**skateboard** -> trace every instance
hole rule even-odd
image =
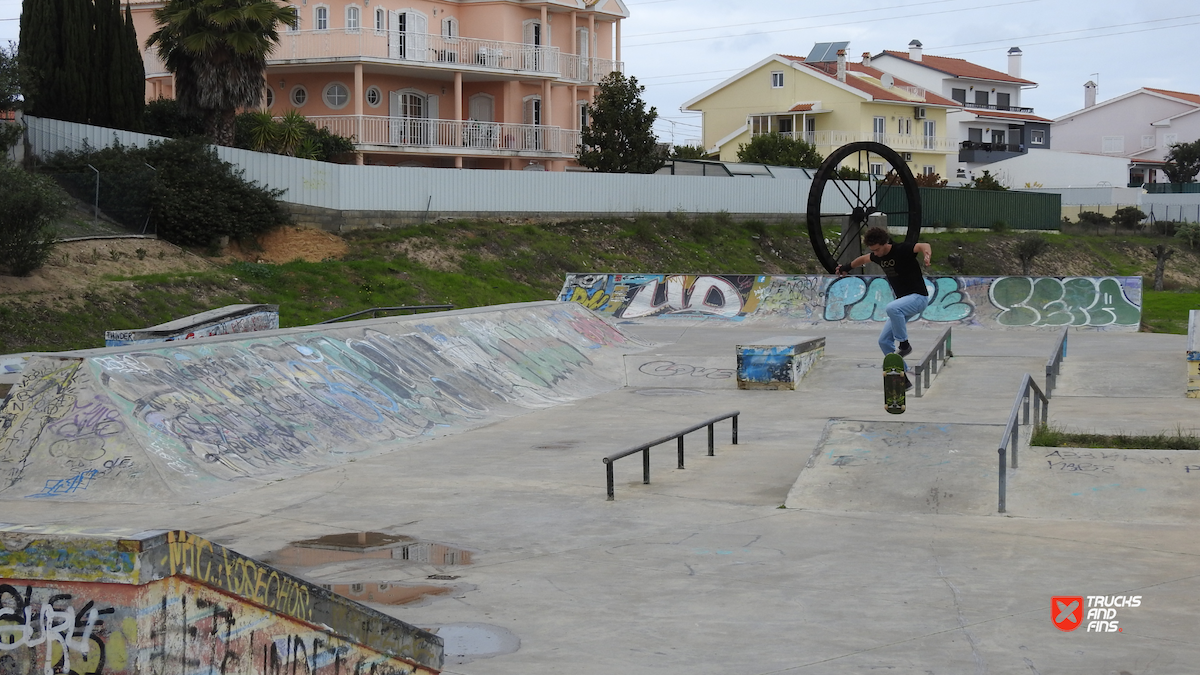
[[[906,396],[906,378],[905,371],[906,367],[903,358],[894,353],[886,355],[883,361],[885,409],[890,414],[901,414],[905,412]]]

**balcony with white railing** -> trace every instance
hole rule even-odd
[[[941,136],[907,135],[849,131],[827,130],[825,131],[795,132],[775,132],[781,135],[803,140],[818,148],[837,148],[852,142],[863,141],[872,141],[881,143],[897,151],[918,152],[957,152],[959,143],[956,138]],[[752,136],[768,132],[751,130]]]
[[[379,31],[363,29],[359,30],[329,30],[285,31],[279,34],[280,42],[268,55],[268,65],[308,61],[372,59],[377,61],[453,69],[477,69],[559,76],[562,58],[558,48],[457,36],[447,36],[406,31]]]
[[[572,54],[560,54],[562,68],[561,75],[563,79],[586,83],[597,83],[614,71],[623,72],[623,62],[593,57],[589,57]]]
[[[145,76],[148,77],[155,77],[169,75],[169,72],[157,49],[153,47],[146,47],[142,54]]]
[[[478,154],[503,156],[574,157],[579,143],[580,132],[551,126],[500,123],[469,120],[461,121],[408,117],[343,115],[345,116],[307,116],[308,121],[335,134],[352,138],[360,149],[426,150],[439,154]]]

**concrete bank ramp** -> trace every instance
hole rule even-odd
[[[142,345],[32,357],[0,414],[0,499],[53,499],[114,501],[199,500],[394,449],[405,443],[476,427],[499,419],[620,388],[623,383],[623,353],[643,349],[587,309],[571,303],[542,302],[270,331],[161,345]]]
[[[996,449],[1003,430],[1002,425],[944,424],[918,422],[834,420],[827,426],[825,436],[790,491],[785,504],[789,508],[895,513],[985,515],[996,511],[997,486]]]
[[[443,666],[443,642],[439,637],[182,530],[127,534],[66,532],[29,526],[0,526],[0,671],[7,673],[100,673],[116,675],[143,673],[217,673],[239,675],[267,673],[435,675]]]

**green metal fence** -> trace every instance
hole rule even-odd
[[[1061,230],[1061,195],[1015,191],[994,191],[953,188],[919,188],[923,215],[922,227],[992,228],[1000,220],[1013,230]],[[905,211],[902,187],[880,187],[879,211]],[[902,216],[889,216],[889,226],[907,227],[906,217]]]
[[[1147,183],[1136,187],[1142,187],[1147,193],[1156,194],[1200,193],[1200,183]]]

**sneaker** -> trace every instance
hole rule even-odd
[[[898,356],[905,357],[912,353],[913,350],[911,346],[904,343],[902,343],[897,350]]]
[[[907,375],[906,373],[905,376],[905,389],[906,391],[911,389],[913,385]]]

